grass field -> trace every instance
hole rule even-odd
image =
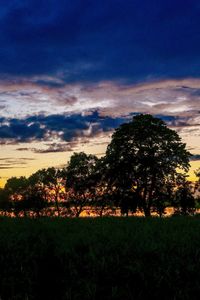
[[[116,218],[45,219],[38,220],[6,218],[0,218],[0,299],[84,299],[148,299],[152,297],[156,299],[199,299],[200,291],[200,219],[187,217],[167,218],[163,219],[153,218],[149,219],[141,218]]]

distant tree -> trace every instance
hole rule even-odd
[[[91,204],[91,210],[94,214],[99,216],[101,217],[104,215],[115,214],[116,212],[117,196],[111,186],[109,185],[105,170],[106,168],[104,157],[98,159],[93,170],[92,180],[93,182],[93,200]]]
[[[199,195],[195,197],[195,206],[198,212],[199,215],[200,205],[200,196]]]
[[[186,150],[186,146],[181,140],[176,131],[169,129],[163,121],[150,115],[140,115],[134,116],[132,122],[123,124],[114,132],[111,142],[108,146],[106,153],[106,166],[105,170],[109,179],[109,184],[125,191],[132,189],[136,194],[133,199],[137,199],[139,203],[138,206],[141,207],[144,212],[145,216],[150,216],[153,203],[154,196],[161,179],[163,183],[169,181],[173,181],[177,175],[179,170],[188,171],[190,153]]]
[[[27,191],[28,185],[28,181],[26,177],[22,176],[20,177],[12,177],[8,179],[5,185],[4,191],[8,196],[10,203],[10,207],[12,207],[12,210],[17,217],[22,211],[25,216],[26,214],[26,209],[24,199],[25,201],[25,196]]]
[[[23,176],[19,177],[12,177],[8,179],[5,185],[5,190],[9,192],[8,193],[14,197],[17,196],[17,197],[22,194],[23,194],[23,192],[27,187],[27,178]]]
[[[122,216],[123,215],[124,215],[128,216],[130,212],[132,214],[136,212],[139,203],[138,202],[138,196],[136,192],[131,190],[125,190],[127,191],[122,190],[118,190],[118,197],[119,201],[118,205],[120,208]]]
[[[7,212],[8,214],[11,210],[11,205],[8,192],[3,188],[0,188],[0,209],[3,214],[3,215],[7,215]]]
[[[198,193],[200,192],[200,167],[199,169],[195,171],[195,176],[196,174],[197,179],[195,183],[195,188]]]
[[[194,214],[195,208],[195,201],[193,187],[191,182],[186,179],[186,176],[182,175],[180,175],[177,181],[176,189],[174,199],[174,204],[175,214],[188,215]]]
[[[152,203],[152,207],[154,212],[156,212],[161,218],[166,212],[166,207],[171,203],[170,201],[169,194],[166,188],[164,187],[159,190],[158,188],[155,192]]]
[[[31,183],[26,192],[24,199],[24,205],[31,215],[31,216],[35,216],[40,217],[42,212],[44,208],[48,207],[48,204],[47,199],[44,198],[43,192],[40,187],[40,186],[36,184],[34,186],[31,181]]]
[[[46,202],[49,202],[49,204],[55,204],[58,217],[59,215],[60,217],[60,201],[61,195],[63,192],[64,185],[63,187],[62,171],[53,167],[45,169],[43,169],[39,170],[35,173],[31,175],[29,179],[30,183],[34,189],[37,189],[38,196]]]
[[[94,175],[96,164],[98,160],[97,156],[92,155],[88,155],[83,152],[78,153],[74,153],[71,157],[69,162],[64,172],[65,172],[66,186],[66,190],[68,194],[68,205],[70,202],[70,208],[72,213],[77,217],[80,215],[86,205],[90,205],[92,201],[94,192]]]
[[[158,178],[153,196],[152,207],[152,211],[155,212],[161,217],[166,214],[166,208],[172,206],[173,206],[174,194],[174,189],[176,185],[175,180],[170,177],[164,178],[160,177],[162,178]]]

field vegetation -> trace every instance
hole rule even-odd
[[[14,299],[109,299],[187,299],[197,299],[200,292],[200,221],[198,217],[187,217],[179,216],[172,218],[139,218],[133,217],[127,218],[123,217],[91,218],[76,218],[72,219],[52,218],[31,219],[27,218],[0,218],[0,296],[1,300]]]

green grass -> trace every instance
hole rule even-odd
[[[116,218],[50,219],[46,218],[38,220],[0,218],[0,299],[57,299],[103,299],[148,299],[152,297],[156,299],[197,299],[200,292],[200,219],[187,217],[167,218],[163,219],[153,218],[149,219],[139,218]]]

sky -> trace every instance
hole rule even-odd
[[[41,168],[46,168],[50,166],[61,167],[65,166],[73,152],[83,151],[101,156],[104,154],[114,129],[124,122],[129,122],[136,113],[149,113],[164,120],[169,127],[177,131],[193,155],[191,162],[190,177],[194,178],[194,171],[200,167],[200,1],[191,0],[156,0],[58,0],[0,0],[0,186],[11,176],[27,176]]]

